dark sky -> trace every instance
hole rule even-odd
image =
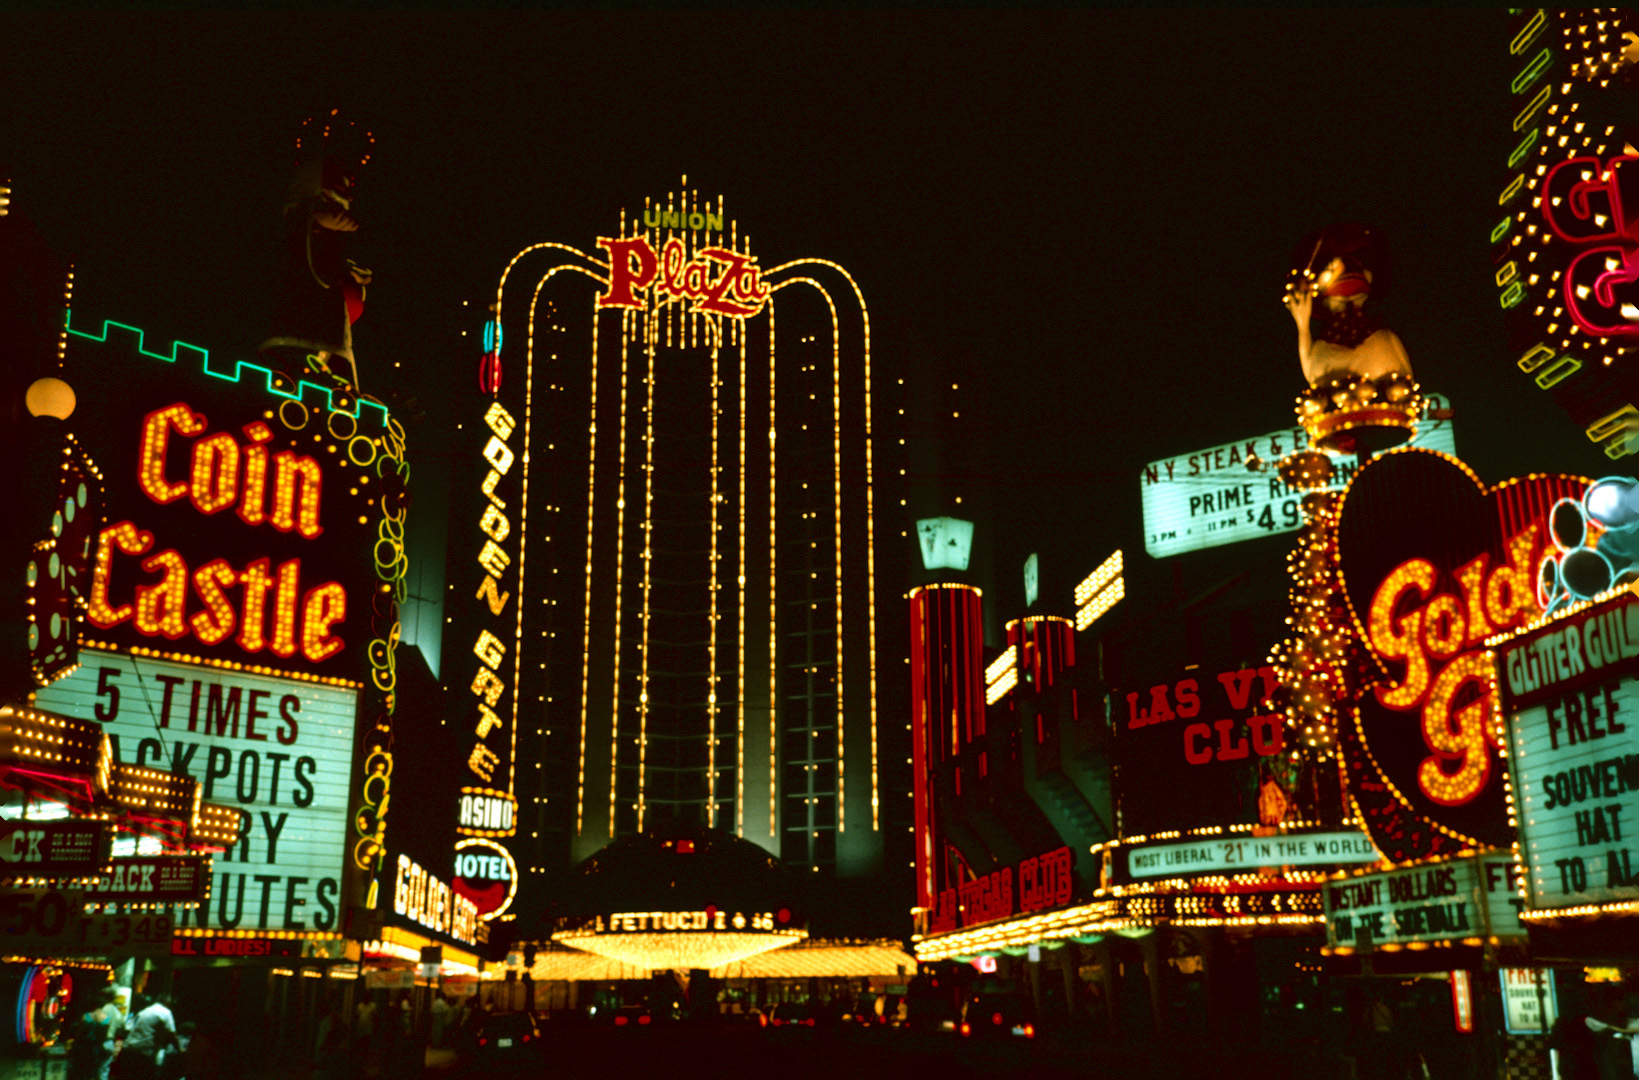
[[[723,193],[766,264],[811,254],[842,262],[866,291],[880,370],[891,370],[912,337],[986,380],[1000,511],[1031,524],[998,545],[1004,568],[1035,548],[1077,578],[1117,545],[1140,552],[1139,477],[1144,462],[1286,427],[1300,382],[1292,323],[1278,303],[1287,256],[1298,237],[1333,220],[1365,220],[1387,231],[1395,261],[1387,318],[1407,344],[1422,384],[1454,399],[1458,450],[1489,480],[1536,468],[1602,472],[1605,458],[1511,365],[1487,257],[1509,121],[1503,11],[1469,11],[654,13],[217,15],[7,15],[1,67],[11,78],[0,107],[15,203],[78,268],[77,310],[246,356],[261,338],[292,139],[303,115],[338,104],[375,129],[380,154],[361,180],[357,258],[378,273],[357,339],[366,379],[401,359],[423,392],[473,373],[473,355],[454,336],[460,300],[484,295],[513,251],[546,238],[588,247],[628,207],[678,182]]]

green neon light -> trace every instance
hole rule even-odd
[[[303,380],[293,393],[275,387],[273,370],[245,361],[235,361],[231,373],[213,369],[208,349],[179,341],[172,341],[169,355],[145,349],[145,333],[142,329],[104,319],[98,332],[84,332],[73,327],[73,312],[69,309],[64,329],[73,336],[100,343],[108,343],[109,329],[114,327],[134,335],[136,353],[166,363],[176,363],[187,353],[189,367],[197,362],[199,369],[209,376],[238,384],[249,373],[248,385],[257,386],[278,399],[299,401],[305,404],[320,404],[328,412],[337,412],[363,422],[367,419],[363,414],[367,408],[372,413],[374,426],[385,430],[389,415],[385,405],[350,394],[354,406],[351,412],[335,405],[331,389]]]
[[[1511,84],[1511,92],[1517,95],[1531,86],[1547,68],[1552,59],[1553,53],[1552,48],[1544,48],[1529,64],[1516,75]]]
[[[1511,169],[1517,166],[1527,155],[1536,142],[1542,130],[1540,126],[1531,130],[1521,141],[1511,153],[1506,166]]]

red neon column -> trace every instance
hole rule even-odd
[[[981,725],[985,703],[981,594],[977,588],[958,584],[941,584],[917,587],[909,593],[911,630],[913,783],[916,853],[917,904],[930,909],[944,881],[944,843],[938,827],[933,784],[938,764],[954,757],[976,722]]]
[[[1062,616],[1042,615],[1012,620],[1006,624],[1008,645],[1018,648],[1018,664],[1021,671],[1028,669],[1038,690],[1053,686],[1059,674],[1075,664],[1073,621]]]

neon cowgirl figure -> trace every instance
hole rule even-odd
[[[357,369],[352,347],[351,326],[362,314],[365,288],[373,275],[346,257],[347,238],[360,227],[354,212],[357,173],[368,160],[373,137],[351,123],[340,121],[334,111],[328,117],[306,123],[297,147],[303,154],[284,205],[284,240],[274,329],[258,350],[264,358],[293,378],[313,370],[358,390]],[[345,372],[334,363],[338,359],[347,363]]]
[[[1300,241],[1289,272],[1284,301],[1297,326],[1299,360],[1311,391],[1300,402],[1300,417],[1322,448],[1353,452],[1359,439],[1375,428],[1380,434],[1366,440],[1374,450],[1404,440],[1415,422],[1416,388],[1407,351],[1399,337],[1366,308],[1382,273],[1384,257],[1377,230],[1347,223],[1329,227]]]

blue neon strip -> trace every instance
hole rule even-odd
[[[175,363],[186,354],[189,367],[196,364],[205,374],[234,383],[240,382],[249,374],[248,384],[263,389],[272,396],[286,400],[299,400],[306,404],[320,404],[326,411],[340,412],[384,431],[390,414],[384,405],[355,396],[352,412],[334,407],[330,388],[302,380],[294,394],[275,388],[271,369],[245,361],[235,361],[231,372],[213,369],[208,349],[173,340],[169,355],[145,349],[145,332],[139,328],[104,319],[98,332],[84,332],[73,327],[73,314],[71,309],[66,313],[65,330],[71,335],[99,343],[108,343],[110,326],[134,335],[136,353],[162,362]],[[370,417],[363,415],[369,409]]]
[[[38,976],[38,966],[31,965],[24,973],[18,993],[18,999],[15,1017],[15,1040],[20,1045],[27,1045],[29,1041],[28,1006],[30,1002],[33,982]]]

